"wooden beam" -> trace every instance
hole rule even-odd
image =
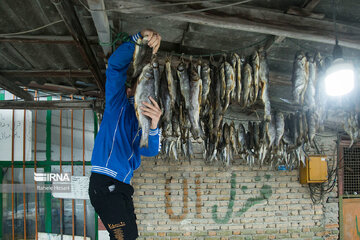
[[[32,95],[21,88],[13,82],[0,75],[0,87],[13,94],[18,97],[27,101],[31,101],[33,100],[33,96]]]
[[[307,9],[305,8],[301,8],[294,6],[293,6],[289,8],[289,10],[285,13],[290,14],[305,17],[313,18],[318,19],[324,19],[325,15],[326,14],[318,13],[313,13]]]
[[[103,11],[91,11],[92,18],[97,31],[98,37],[99,37],[99,41],[103,43],[110,43],[111,41],[110,27],[108,19],[107,13]],[[88,5],[91,10],[98,9],[105,9],[105,5],[103,0],[87,0]],[[112,46],[108,45],[101,45],[102,48],[105,56],[108,58],[112,52]]]
[[[78,47],[83,58],[84,59],[93,75],[100,90],[103,94],[105,91],[105,80],[98,63],[94,54],[87,39],[84,31],[77,16],[74,8],[70,0],[52,0],[52,1],[63,20],[69,31],[75,40]]]
[[[1,70],[0,68],[0,72],[3,76],[14,77],[62,77],[81,78],[92,78],[93,76],[92,72],[89,70]]]
[[[162,9],[152,8],[147,11],[157,18],[170,19],[174,21],[180,21],[201,24],[209,26],[243,31],[254,32],[292,38],[329,44],[334,44],[335,40],[334,33],[334,27],[331,21],[315,19],[299,16],[291,15],[277,11],[267,9],[263,9],[252,7],[238,6],[231,8],[232,15],[225,14],[224,10],[218,10],[216,14],[202,13],[175,14],[171,15],[171,12]],[[338,28],[339,44],[345,47],[360,49],[360,27],[352,26],[350,24],[338,23]],[[140,15],[144,13],[135,10],[119,9],[125,13],[135,13]],[[205,3],[203,7],[218,6],[214,3]],[[126,4],[126,1],[118,1],[122,4]],[[140,4],[145,1],[135,1]]]
[[[25,101],[18,101],[7,100],[3,101],[0,101],[0,109],[20,109],[43,110],[47,110],[52,109],[50,110],[71,109],[77,109],[82,110],[86,109],[95,110],[100,109],[103,107],[104,103],[103,101],[95,100],[72,100],[67,101],[63,100],[55,101],[33,101],[29,102]]]
[[[14,36],[0,36],[0,42],[21,43],[28,43],[47,44],[76,44],[72,36],[65,36],[45,35],[18,35]],[[87,36],[88,39],[90,44],[98,44],[98,37],[96,36]]]
[[[312,11],[313,11],[315,7],[319,4],[321,0],[309,0],[304,6],[303,8],[311,12]]]

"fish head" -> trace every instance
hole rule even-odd
[[[178,65],[177,70],[181,72],[185,71],[186,65],[185,67],[185,63],[182,62]]]
[[[254,63],[258,63],[260,58],[259,59],[259,55],[258,51],[255,51],[252,56],[252,60]]]
[[[157,58],[156,55],[153,55],[151,59],[151,64],[153,68],[159,68],[159,63]]]
[[[200,80],[200,78],[197,72],[193,67],[191,70],[190,77],[191,75],[191,79],[192,81],[196,81]]]
[[[202,65],[202,69],[203,71],[207,71],[209,68],[209,64],[205,62],[203,62]]]
[[[307,60],[306,56],[303,51],[298,51],[295,56],[295,60],[299,62],[301,62],[302,65],[306,65],[305,64]]]

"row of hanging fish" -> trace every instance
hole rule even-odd
[[[164,148],[164,153],[167,157],[171,156],[177,156],[176,149],[181,150],[183,156],[192,157],[191,137],[196,140],[200,138],[204,141],[207,154],[216,154],[216,150],[219,139],[218,131],[222,130],[220,124],[226,111],[231,103],[235,103],[245,108],[252,106],[260,98],[264,104],[264,120],[271,121],[271,112],[270,101],[268,92],[269,84],[268,74],[269,72],[266,59],[266,53],[256,51],[248,64],[244,59],[233,53],[226,62],[226,57],[222,57],[218,63],[212,58],[209,63],[200,59],[195,62],[191,58],[188,65],[182,58],[176,69],[172,68],[170,58],[166,59],[163,73],[160,82],[160,101],[163,111],[163,116],[161,122],[164,138],[163,144]],[[179,144],[178,138],[181,140]]]
[[[285,117],[281,112],[277,112],[271,116],[271,121],[264,121],[259,122],[253,121],[248,121],[247,128],[240,122],[237,126],[234,122],[228,123],[221,123],[221,131],[219,131],[219,142],[216,151],[206,159],[210,162],[217,160],[222,161],[225,165],[229,165],[236,155],[241,156],[236,158],[245,160],[248,165],[259,165],[268,164],[275,166],[286,164],[288,168],[294,167],[302,162],[305,164],[305,157],[306,153],[304,149],[314,145],[314,139],[317,127],[316,122],[317,114],[309,110],[305,112],[298,112],[294,114],[290,114]]]
[[[319,76],[323,75],[324,67],[324,62],[321,56],[318,52],[314,54],[314,56],[305,53],[301,51],[296,53],[295,58],[293,65],[292,82],[292,89],[293,98],[295,103],[301,105],[305,105],[309,109],[315,109],[316,105],[316,102],[319,98],[319,94],[325,90],[320,88],[322,82],[318,82]]]

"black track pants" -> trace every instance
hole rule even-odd
[[[134,190],[132,186],[121,182],[117,180],[102,174],[92,173],[90,178],[89,191],[90,201],[110,235],[110,240],[135,240],[138,236],[138,231],[136,223],[136,217],[133,204],[132,197]],[[116,185],[114,189],[110,191],[108,187],[112,185]]]

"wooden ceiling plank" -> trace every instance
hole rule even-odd
[[[33,101],[33,97],[32,95],[21,88],[13,82],[0,75],[0,87],[11,93],[20,98],[25,100],[26,101]]]
[[[52,0],[52,1],[63,20],[66,26],[76,42],[82,56],[84,60],[87,64],[95,79],[95,81],[101,92],[104,93],[105,91],[105,80],[95,56],[88,41],[84,31],[77,16],[73,5],[72,4],[71,0]]]
[[[214,27],[218,27],[236,30],[261,33],[310,41],[330,44],[334,44],[333,22],[326,20],[322,20],[286,14],[281,12],[267,9],[261,9],[253,7],[238,6],[232,8],[232,15],[225,16],[222,11],[222,15],[200,13],[176,14],[171,15],[171,12],[162,9],[154,8],[148,10],[157,18],[169,19],[186,22],[201,24]],[[339,44],[343,46],[356,49],[360,49],[360,27],[351,26],[351,24],[338,23],[338,28]],[[127,10],[122,10],[127,13],[139,13],[134,10]]]
[[[313,11],[315,7],[319,4],[321,0],[310,0],[305,4],[304,9],[305,9],[311,12],[312,11]]]
[[[18,35],[14,36],[0,36],[0,42],[22,43],[28,43],[47,44],[76,44],[72,36],[66,36],[46,35]],[[88,36],[88,41],[89,39],[90,44],[98,44],[98,37],[96,36]]]
[[[63,77],[82,78],[89,78],[93,77],[93,76],[90,70],[71,70],[65,69],[67,70],[0,70],[0,74],[4,76],[11,77]]]
[[[91,11],[91,15],[98,35],[100,44],[101,43],[109,43],[110,45],[111,40],[110,27],[108,17],[106,12],[102,11]],[[105,5],[103,0],[87,0],[88,5],[91,10],[101,9],[105,9]],[[102,44],[101,46],[103,50],[105,56],[108,58],[112,52],[112,46],[107,44]]]

